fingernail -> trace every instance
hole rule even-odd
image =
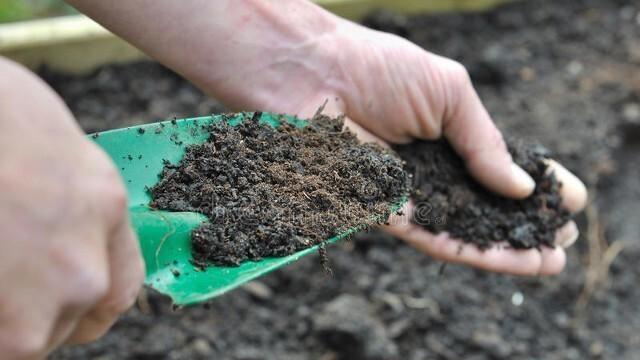
[[[532,177],[516,164],[512,162],[511,169],[513,174],[518,184],[518,186],[526,196],[530,195],[533,191],[535,187],[535,182]]]
[[[578,238],[580,233],[575,222],[571,221],[564,227],[566,228],[561,229],[562,233],[560,236],[565,237],[555,243],[563,248],[568,248],[574,244]]]
[[[562,203],[565,208],[572,212],[577,212],[583,209],[586,205],[588,198],[587,190],[584,184],[581,180],[560,164],[552,160],[547,160],[548,168],[547,172],[553,172],[558,180],[562,183],[561,193],[562,197]]]

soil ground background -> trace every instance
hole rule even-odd
[[[539,140],[559,155],[559,159],[588,182],[594,201],[579,219],[582,236],[569,253],[567,269],[558,277],[542,279],[522,279],[486,273],[450,264],[439,276],[440,263],[420,254],[399,241],[378,232],[360,235],[353,241],[328,248],[335,277],[327,278],[314,255],[213,301],[208,305],[174,311],[165,299],[150,292],[138,307],[129,311],[103,339],[90,345],[59,350],[52,359],[330,359],[349,358],[388,359],[637,359],[640,352],[640,267],[636,264],[640,255],[640,58],[640,1],[586,0],[531,0],[508,5],[485,14],[403,17],[382,13],[370,18],[366,24],[401,34],[436,53],[458,59],[468,66],[483,100],[499,125],[509,134]],[[164,119],[222,111],[222,107],[171,72],[152,62],[104,68],[84,79],[42,73],[65,98],[87,132]]]

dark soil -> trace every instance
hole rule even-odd
[[[540,146],[527,145],[523,142],[514,140],[509,143],[509,149],[515,162],[531,175],[537,185],[532,195],[524,200],[513,200],[502,197],[488,191],[472,178],[465,168],[464,163],[445,139],[438,141],[421,141],[395,148],[407,163],[408,170],[413,176],[412,198],[415,204],[412,220],[433,233],[448,232],[451,236],[476,245],[483,250],[499,242],[508,242],[511,247],[520,249],[537,248],[543,246],[554,247],[555,231],[567,222],[570,217],[568,211],[561,208],[561,199],[559,195],[560,184],[553,173],[547,173],[545,161],[548,157],[548,151]]]
[[[192,236],[194,262],[198,265],[238,265],[245,260],[256,260],[272,256],[284,256],[323,242],[353,228],[387,220],[392,206],[400,204],[408,192],[408,180],[399,157],[391,151],[374,144],[359,144],[354,134],[343,128],[344,120],[340,118],[332,119],[318,113],[304,129],[285,123],[275,128],[261,124],[256,120],[246,120],[236,127],[224,123],[209,126],[210,137],[206,143],[188,147],[184,158],[176,165],[166,164],[159,183],[151,190],[153,200],[150,206],[164,210],[201,212],[211,220],[193,231]]]
[[[583,215],[577,219],[583,235],[568,252],[567,269],[557,277],[525,279],[492,274],[452,264],[439,276],[441,264],[385,234],[376,232],[355,236],[354,241],[328,247],[334,278],[325,276],[316,256],[310,256],[217,299],[206,307],[195,307],[174,311],[166,298],[150,292],[99,342],[58,351],[52,359],[312,359],[363,358],[509,360],[537,359],[554,360],[602,359],[635,360],[640,352],[640,267],[639,214],[640,190],[640,49],[640,0],[540,0],[517,2],[488,13],[406,17],[389,16],[372,18],[370,24],[397,31],[427,49],[462,61],[470,69],[480,95],[495,121],[508,135],[543,142],[563,164],[586,180],[593,198],[588,221]],[[46,78],[62,95],[87,132],[170,118],[220,112],[222,107],[171,72],[151,62],[132,65],[106,67],[87,77],[79,78],[48,74]],[[623,245],[623,249],[607,267],[597,262],[607,250],[597,245]],[[609,275],[592,287],[594,276]],[[578,306],[579,299],[588,299],[588,306]]]

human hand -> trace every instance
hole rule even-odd
[[[462,157],[471,173],[488,188],[502,195],[518,198],[528,197],[534,187],[533,179],[513,163],[500,134],[478,97],[463,66],[453,61],[431,54],[402,38],[368,29],[342,19],[305,0],[253,1],[144,1],[148,6],[125,0],[110,2],[95,0],[67,0],[72,4],[166,65],[172,68],[227,105],[238,109],[281,112],[312,116],[320,104],[328,100],[325,112],[331,115],[344,113],[349,117],[348,126],[366,140],[382,140],[392,143],[408,142],[414,139],[434,139],[444,135]],[[432,256],[497,271],[518,274],[550,274],[559,272],[564,267],[565,255],[563,248],[523,251],[496,249],[480,252],[471,246],[464,246],[461,255],[456,255],[460,243],[443,235],[434,236],[419,228],[409,225],[386,229]],[[574,211],[582,209],[586,200],[586,189],[578,179],[558,165],[553,165],[563,185],[564,206]],[[577,237],[577,228],[571,223],[558,234],[558,244],[565,246]]]
[[[346,25],[352,30],[343,32],[340,49],[358,49],[355,53],[343,52],[340,66],[351,87],[342,92],[345,112],[362,127],[390,142],[406,142],[413,138],[432,139],[445,136],[464,160],[469,170],[479,182],[495,192],[512,198],[524,198],[532,192],[533,185],[529,177],[513,163],[500,133],[495,126],[475,91],[466,70],[458,63],[426,52],[405,40],[394,36]],[[556,233],[556,248],[517,250],[497,246],[485,251],[451,238],[446,234],[434,235],[405,219],[393,218],[387,231],[403,239],[423,252],[442,260],[466,264],[488,270],[518,275],[547,275],[559,273],[565,267],[566,257],[564,249],[572,244],[579,237],[575,222],[570,222]],[[574,213],[584,209],[587,197],[586,189],[581,181],[555,161],[549,161],[549,167],[563,184],[561,191],[564,207]],[[412,214],[411,203],[404,213]]]
[[[144,269],[136,238],[129,225],[126,195],[120,176],[106,155],[85,138],[61,100],[42,82],[23,68],[0,58],[0,162],[0,228],[4,229],[0,243],[0,283],[4,285],[0,298],[0,353],[3,359],[40,359],[61,344],[85,342],[101,336],[113,323],[119,315],[133,304],[144,277]]]
[[[333,32],[294,50],[289,58],[280,58],[279,66],[270,67],[277,70],[252,77],[251,94],[243,94],[243,105],[266,110],[311,116],[319,105],[328,99],[325,111],[334,115],[345,113],[351,120],[347,125],[364,139],[400,143],[409,142],[413,139],[436,139],[444,135],[464,160],[469,171],[482,184],[496,193],[513,198],[524,198],[531,194],[535,185],[531,177],[513,162],[501,135],[480,100],[464,67],[459,63],[427,52],[406,40],[393,35],[370,30],[349,22],[339,20]],[[518,275],[547,275],[559,273],[564,267],[566,259],[565,249],[577,239],[579,230],[573,221],[557,231],[556,248],[517,250],[500,246],[484,251],[443,234],[434,235],[407,220],[394,217],[386,230],[429,255],[442,260],[470,265],[487,270]],[[561,192],[564,206],[572,212],[579,212],[585,205],[587,196],[585,187],[580,180],[559,164],[552,161],[549,165],[563,185]],[[403,213],[411,214],[411,203]],[[273,79],[281,79],[275,87]]]

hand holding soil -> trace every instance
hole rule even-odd
[[[458,63],[426,52],[405,40],[388,34],[376,32],[348,23],[349,31],[340,32],[335,41],[340,44],[336,68],[341,69],[335,90],[332,105],[336,113],[344,112],[352,119],[351,128],[367,140],[378,138],[390,143],[404,143],[417,139],[446,138],[461,157],[470,173],[486,188],[504,196],[521,199],[533,193],[533,180],[513,162],[501,135],[482,104],[472,85],[465,69]],[[559,273],[565,266],[565,249],[579,237],[576,224],[571,221],[556,233],[556,248],[544,247],[538,249],[520,250],[498,245],[485,250],[451,238],[445,233],[434,235],[413,224],[406,218],[393,218],[387,231],[403,239],[425,253],[442,260],[466,264],[487,270],[518,275],[549,275]],[[562,185],[560,191],[564,208],[574,213],[582,210],[586,202],[586,189],[581,181],[559,164],[550,160],[549,165]],[[409,204],[403,213],[413,215],[413,204]],[[285,103],[279,110],[296,109],[294,105]],[[305,103],[305,99],[296,99],[301,103]],[[321,100],[311,99],[310,104]],[[329,87],[324,83],[319,89]]]
[[[470,173],[486,188],[504,196],[521,199],[531,195],[535,185],[531,177],[512,161],[502,137],[477,95],[463,66],[456,62],[427,52],[400,37],[367,29],[337,17],[308,2],[288,0],[277,4],[261,3],[236,8],[225,1],[205,4],[173,4],[151,7],[142,11],[135,5],[125,2],[117,7],[94,1],[74,1],[83,10],[151,55],[185,76],[204,90],[234,107],[294,114],[304,117],[311,117],[319,105],[328,100],[326,114],[334,116],[344,113],[350,120],[345,123],[363,139],[392,143],[406,143],[416,139],[446,138],[461,157]],[[439,259],[467,264],[489,270],[521,275],[554,274],[562,270],[565,262],[564,248],[577,238],[578,230],[572,222],[557,232],[556,248],[517,250],[495,247],[483,252],[473,246],[464,246],[444,233],[435,236],[402,220],[402,224],[387,229],[424,252]],[[552,163],[561,186],[563,207],[573,212],[580,211],[586,203],[586,190],[582,183],[559,164]],[[149,18],[170,18],[188,16],[191,20],[176,28],[168,28],[161,22],[147,22]],[[192,15],[218,13],[230,9],[224,19],[193,21]],[[131,24],[145,24],[145,28],[136,28]],[[167,41],[175,46],[165,47]],[[124,8],[127,16],[120,16]]]
[[[352,127],[364,139],[378,138],[390,143],[404,143],[417,139],[435,139],[444,136],[461,157],[464,165],[480,184],[492,191],[510,198],[523,199],[534,191],[534,181],[512,160],[502,137],[475,92],[465,69],[457,63],[426,52],[403,39],[386,34],[362,29],[360,38],[342,39],[350,44],[341,49],[354,49],[355,54],[342,54],[344,61],[339,67],[349,74],[338,99],[334,104],[335,112],[344,112],[353,120]],[[575,223],[570,222],[556,233],[555,248],[543,247],[539,249],[518,250],[505,246],[494,246],[485,250],[451,238],[445,233],[435,235],[411,223],[407,217],[414,213],[414,204],[410,203],[405,210],[405,218],[394,218],[386,230],[427,254],[442,260],[478,267],[486,270],[518,275],[551,275],[562,271],[565,265],[565,249],[579,237]],[[558,163],[548,159],[551,170],[561,184],[560,191],[563,207],[573,213],[581,211],[586,203],[586,189],[582,182]],[[385,74],[380,77],[373,77],[368,74]]]
[[[405,209],[406,216],[395,216],[387,230],[404,238],[407,242],[426,253],[443,260],[472,265],[488,270],[521,275],[548,275],[560,272],[566,263],[564,249],[573,244],[578,235],[575,223],[569,220],[577,205],[571,181],[579,181],[558,164],[548,158],[544,148],[510,140],[509,150],[514,156],[515,161],[534,177],[537,185],[533,194],[525,199],[515,200],[502,197],[488,191],[468,174],[461,159],[445,141],[415,143],[395,147],[408,163],[409,171],[414,174],[412,201]]]

